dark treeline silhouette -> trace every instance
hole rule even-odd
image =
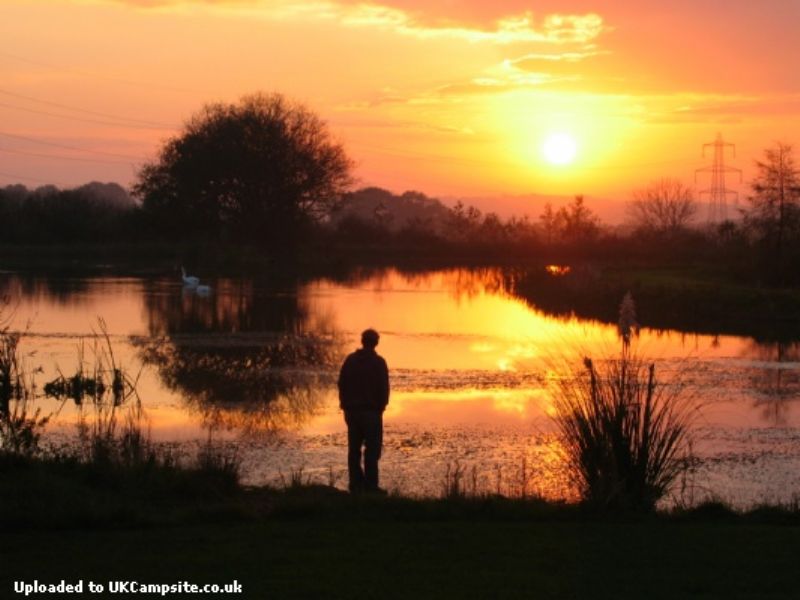
[[[0,189],[0,236],[5,243],[39,243],[102,242],[114,240],[134,240],[141,236],[140,224],[143,216],[137,204],[119,184],[93,182],[73,189],[62,190],[51,185],[30,189],[22,185],[10,185]]]
[[[557,209],[547,204],[538,216],[513,216],[505,219],[492,212],[484,212],[459,202],[449,207],[438,200],[417,192],[406,192],[398,196],[380,188],[368,188],[345,195],[339,210],[322,232],[333,246],[354,246],[355,250],[371,247],[371,252],[363,252],[365,260],[386,253],[391,257],[401,257],[408,254],[429,256],[433,261],[438,255],[482,262],[566,262],[585,259],[604,261],[640,262],[644,264],[681,264],[712,261],[723,269],[730,267],[732,274],[747,277],[751,271],[741,257],[747,257],[751,243],[741,223],[730,221],[716,227],[700,226],[687,220],[664,227],[641,222],[634,218],[627,224],[614,227],[603,223],[581,195],[576,196],[571,203]]]
[[[529,216],[502,218],[495,212],[484,212],[458,201],[454,206],[447,206],[439,200],[416,191],[408,191],[398,195],[374,186],[345,195],[339,208],[330,220],[326,234],[335,242],[374,246],[378,248],[427,252],[438,252],[476,258],[529,257],[542,256],[550,249],[558,248],[562,250],[595,241],[599,236],[599,220],[585,205],[582,197],[577,197],[570,206],[554,211],[549,206],[545,209],[553,216],[550,222],[535,222]]]
[[[142,167],[129,195],[117,185],[95,183],[69,190],[9,186],[0,190],[0,234],[5,243],[143,242],[248,247],[250,254],[271,257],[276,264],[292,265],[298,257],[349,266],[365,262],[392,263],[408,260],[469,264],[573,261],[583,259],[613,263],[674,266],[711,265],[715,274],[741,283],[789,286],[800,284],[800,270],[794,268],[800,258],[800,175],[791,145],[777,142],[757,164],[746,206],[722,223],[705,223],[691,190],[673,178],[665,177],[633,193],[627,225],[614,227],[603,224],[581,195],[559,209],[547,204],[536,214],[506,218],[459,203],[449,206],[416,190],[397,194],[373,186],[353,191],[352,162],[321,119],[304,106],[277,94],[253,94],[233,104],[209,104],[191,118],[180,133],[165,142],[154,159]],[[208,252],[220,267],[220,252]]]
[[[782,231],[782,243],[778,247],[772,240],[776,221],[758,212],[749,220],[700,227],[688,222],[661,228],[634,220],[625,228],[613,228],[602,223],[580,195],[559,210],[547,205],[538,217],[514,216],[506,219],[459,202],[452,207],[415,190],[399,194],[373,187],[343,194],[330,214],[295,231],[295,243],[283,247],[281,252],[292,254],[301,246],[306,254],[318,247],[329,258],[340,254],[345,262],[400,260],[408,256],[485,262],[517,260],[555,262],[587,258],[595,260],[637,260],[645,264],[713,263],[729,275],[745,280],[757,277],[767,282],[795,283],[787,264],[800,249],[800,228],[788,217]],[[132,199],[119,185],[94,183],[66,191],[49,186],[31,190],[19,185],[0,188],[0,234],[6,244],[53,244],[130,242],[203,243],[260,246],[259,238],[218,235],[205,238],[175,223],[167,228],[161,209],[155,210]],[[268,251],[276,240],[264,240]]]
[[[346,235],[351,234],[376,241],[384,240],[387,233],[395,235],[400,233],[414,231],[436,236],[444,232],[450,212],[441,202],[420,192],[410,191],[397,195],[378,187],[368,187],[346,194],[336,212],[331,215],[330,221],[332,226]]]

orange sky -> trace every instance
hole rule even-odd
[[[632,190],[659,176],[675,176],[693,184],[693,169],[703,166],[701,143],[712,141],[718,131],[737,145],[737,159],[730,162],[751,176],[753,160],[774,140],[800,141],[800,37],[800,3],[788,0],[731,1],[662,0],[483,2],[475,0],[358,2],[327,0],[316,2],[244,0],[4,0],[0,6],[0,183],[76,185],[91,180],[113,180],[129,185],[137,169],[186,118],[206,101],[232,101],[253,90],[278,91],[303,101],[323,116],[356,161],[359,183],[446,196],[478,196],[516,194],[572,194],[629,199]],[[574,163],[557,167],[544,162],[539,147],[551,132],[568,132],[579,145]]]

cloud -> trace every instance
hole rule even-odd
[[[485,77],[473,79],[467,82],[449,84],[437,88],[432,95],[440,97],[464,96],[503,93],[525,89],[538,88],[543,86],[580,80],[580,76],[576,75],[570,76],[563,76],[542,72],[532,73],[502,78]]]
[[[515,59],[507,59],[504,63],[507,67],[517,69],[523,71],[534,71],[541,70],[542,66],[563,63],[577,63],[593,57],[610,54],[611,52],[590,47],[591,48],[574,51],[553,52],[541,53],[530,53]]]
[[[426,40],[437,39],[452,39],[475,43],[485,43],[502,45],[524,43],[566,44],[587,43],[598,37],[606,28],[602,17],[594,13],[580,14],[550,14],[536,20],[531,12],[502,17],[486,27],[459,23],[456,19],[447,22],[429,23],[419,15],[403,9],[380,4],[361,3],[355,4],[325,0],[314,2],[300,2],[293,0],[286,2],[271,2],[267,0],[107,0],[147,9],[182,9],[200,6],[229,11],[237,11],[253,16],[271,19],[335,21],[345,26],[386,29],[397,34]]]
[[[496,95],[528,90],[547,88],[565,83],[571,83],[579,80],[580,76],[564,76],[541,72],[514,76],[480,77],[447,83],[434,88],[404,95],[398,92],[386,93],[373,98],[368,101],[352,104],[348,108],[369,108],[386,105],[433,105],[454,102],[484,96]]]
[[[740,123],[746,119],[750,120],[754,118],[775,117],[797,118],[800,114],[800,95],[794,94],[787,95],[742,97],[742,96],[698,98],[690,99],[673,108],[653,111],[647,121],[656,124],[699,123],[710,123],[723,124]]]

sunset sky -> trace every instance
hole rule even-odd
[[[629,199],[632,191],[655,178],[673,175],[692,185],[694,169],[711,163],[701,158],[701,147],[719,132],[738,147],[729,164],[743,168],[746,184],[730,186],[745,193],[754,160],[776,139],[800,144],[800,2],[793,0],[739,0],[495,1],[462,0],[365,3],[344,1],[294,2],[251,0],[5,0],[0,5],[0,183],[76,185],[92,180],[133,182],[137,168],[195,111],[208,101],[232,101],[253,91],[278,91],[303,102],[326,119],[355,161],[359,183],[401,191],[413,189],[440,196],[474,196],[583,193],[590,196]],[[548,162],[541,145],[554,133],[564,134],[576,144],[574,160],[560,165]]]

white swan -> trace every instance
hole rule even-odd
[[[200,285],[196,286],[195,291],[198,296],[207,296],[210,294],[211,290],[211,286],[207,285]]]
[[[194,276],[187,276],[186,272],[183,266],[181,266],[182,281],[185,286],[193,287],[197,287],[199,284],[199,278]]]

